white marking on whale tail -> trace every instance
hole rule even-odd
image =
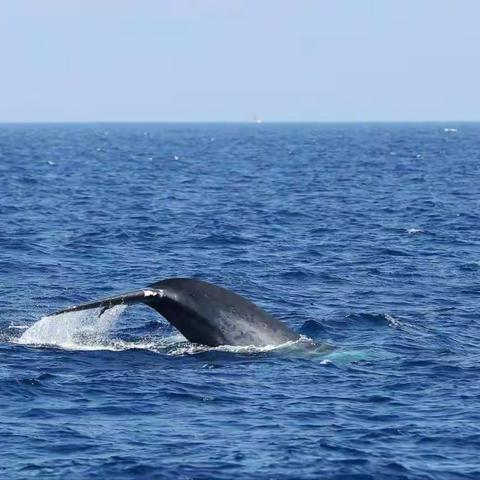
[[[143,290],[145,299],[147,297],[156,296],[163,297],[164,295],[163,291],[161,290]]]

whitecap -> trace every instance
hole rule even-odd
[[[320,362],[321,365],[333,365],[333,362],[329,359],[325,359]]]
[[[385,314],[385,318],[390,326],[397,328],[401,327],[403,325],[402,322],[391,315],[387,314]]]

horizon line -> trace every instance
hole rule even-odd
[[[439,120],[270,120],[264,120],[257,122],[250,120],[0,120],[0,125],[11,124],[247,124],[251,125],[274,124],[386,124],[410,124],[408,123],[425,124],[454,123],[458,124],[480,123],[480,119],[474,120],[443,119]]]

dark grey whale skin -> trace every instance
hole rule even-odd
[[[191,278],[171,278],[156,282],[141,290],[134,291],[68,308],[51,314],[54,315],[94,308],[108,309],[116,305],[126,304],[143,303],[153,308],[186,337],[191,342],[214,347],[222,345],[244,346],[251,345],[257,346],[276,345],[299,339],[299,335],[250,301],[235,293],[211,283]]]

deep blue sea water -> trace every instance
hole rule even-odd
[[[260,124],[124,124],[32,125],[0,125],[0,478],[291,479],[480,479],[480,314],[480,124]],[[40,329],[25,343],[28,328],[46,314],[76,303],[142,287],[170,276],[192,276],[223,285],[251,299],[296,330],[330,348],[309,351],[294,343],[271,349],[205,348],[189,344],[149,308],[136,306],[101,317],[61,317],[54,327]]]

